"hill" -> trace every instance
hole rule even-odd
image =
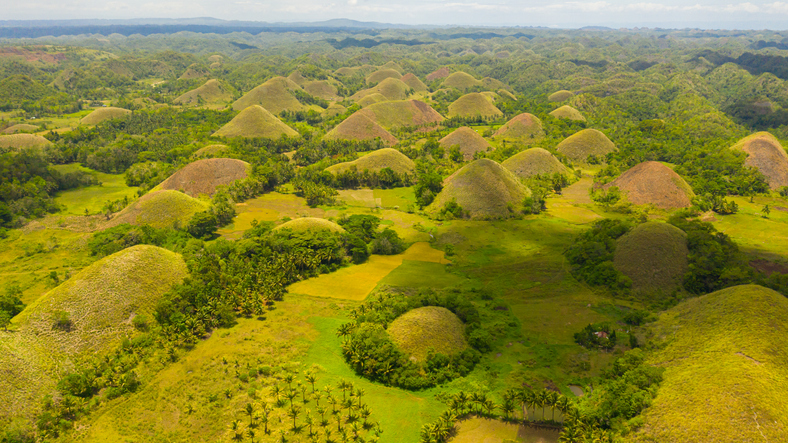
[[[390,148],[385,148],[371,152],[353,161],[336,164],[326,168],[326,171],[337,174],[350,170],[354,165],[358,173],[367,170],[377,172],[385,168],[389,168],[399,175],[409,174],[413,174],[415,167],[414,162],[409,158],[397,150]]]
[[[185,226],[194,214],[208,209],[208,204],[175,190],[158,190],[147,193],[115,215],[111,221],[111,226],[126,223],[136,225],[142,225],[147,224],[157,228],[161,228],[177,226]]]
[[[490,119],[500,117],[504,114],[493,104],[491,99],[480,93],[470,93],[462,96],[448,106],[448,118],[458,117],[463,118],[470,118],[479,116]]]
[[[566,119],[576,121],[586,121],[585,117],[578,111],[574,108],[567,105],[565,105],[560,107],[549,113],[553,117]]]
[[[52,143],[47,139],[40,135],[28,134],[14,134],[10,135],[4,135],[0,136],[0,148],[22,149],[29,148],[43,148],[52,146]]]
[[[80,124],[95,125],[108,120],[122,118],[130,115],[132,111],[116,107],[103,107],[95,110],[80,120]]]
[[[636,205],[651,204],[658,208],[665,209],[671,209],[689,207],[694,194],[690,186],[674,171],[660,162],[650,161],[638,164],[626,171],[614,181],[605,185],[604,190],[614,186],[619,188],[627,197],[628,201]]]
[[[195,161],[180,169],[155,188],[155,190],[172,190],[181,191],[192,197],[197,197],[202,194],[211,196],[215,193],[218,186],[230,185],[232,182],[248,177],[249,164],[241,160],[225,158],[212,158]]]
[[[362,107],[366,107],[376,103],[381,103],[389,100],[387,98],[379,93],[376,92],[371,94],[364,96],[355,103]]]
[[[1,132],[4,134],[13,134],[22,132],[26,133],[33,132],[41,131],[41,127],[35,125],[25,124],[16,124],[6,128]]]
[[[360,111],[357,111],[326,134],[324,138],[328,140],[373,140],[379,137],[382,142],[388,146],[396,144],[398,140],[381,126]]]
[[[365,115],[387,130],[397,129],[407,127],[416,127],[443,121],[444,119],[440,114],[427,104],[421,101],[415,100],[407,100],[403,101],[390,101],[372,104],[368,106],[359,112]]]
[[[660,315],[660,319],[649,328],[657,345],[647,359],[647,363],[665,368],[664,379],[652,404],[642,415],[643,424],[630,439],[637,442],[707,442],[784,441],[788,427],[788,400],[785,393],[788,389],[788,335],[788,299],[775,291],[754,285],[744,285],[725,289],[686,301]]]
[[[481,86],[482,82],[478,80],[469,74],[461,71],[457,71],[447,76],[441,84],[441,88],[454,88],[462,91],[477,86]]]
[[[553,102],[561,102],[569,99],[575,95],[572,92],[567,90],[561,90],[548,95],[548,101]]]
[[[399,79],[403,76],[401,73],[394,69],[387,68],[383,68],[376,71],[367,76],[365,80],[367,84],[376,84],[388,78]]]
[[[362,90],[358,92],[351,97],[351,100],[358,101],[367,96],[378,93],[383,96],[388,100],[403,100],[407,99],[410,87],[398,79],[392,78],[386,78],[372,88]]]
[[[242,110],[253,105],[257,105],[261,106],[274,115],[280,114],[283,110],[292,111],[299,111],[305,108],[290,91],[301,89],[298,85],[284,77],[274,77],[253,89],[234,102],[232,106],[234,110]]]
[[[340,99],[337,87],[331,83],[325,80],[319,80],[315,81],[308,81],[303,85],[303,89],[312,96],[331,101]]]
[[[388,327],[386,331],[398,348],[418,362],[425,362],[430,349],[447,356],[451,356],[468,348],[468,344],[465,338],[465,324],[453,313],[444,307],[428,306],[411,310],[396,318]]]
[[[233,96],[232,90],[226,85],[215,79],[211,79],[201,86],[185,93],[174,99],[172,103],[184,105],[221,104],[231,100]]]
[[[195,63],[187,68],[179,78],[179,80],[189,80],[196,79],[204,77],[208,75],[208,70],[203,66],[199,64]]]
[[[449,76],[451,72],[450,72],[449,68],[445,67],[441,67],[426,76],[426,80],[430,82],[434,81],[435,80],[443,79]]]
[[[505,89],[499,89],[497,92],[499,96],[506,100],[517,101],[517,99],[515,95],[509,91]]]
[[[580,131],[568,137],[562,141],[556,146],[556,150],[571,160],[577,162],[584,162],[592,155],[602,159],[607,154],[617,150],[614,144],[601,132],[595,129],[588,128]]]
[[[408,73],[401,77],[400,80],[416,92],[424,92],[428,90],[427,86],[416,76],[412,73]]]
[[[544,133],[541,121],[535,115],[528,113],[523,113],[514,117],[498,129],[493,136],[494,138],[514,141],[527,142],[540,139],[544,137]]]
[[[265,138],[274,139],[279,139],[283,135],[290,137],[298,137],[299,134],[280,120],[270,112],[264,108],[258,105],[251,105],[243,110],[229,122],[212,135],[219,137]]]
[[[736,149],[747,153],[747,158],[744,165],[758,169],[766,178],[771,189],[777,189],[784,186],[788,186],[788,155],[785,150],[774,136],[767,132],[759,132],[742,139],[731,148]]]
[[[477,152],[486,152],[492,147],[485,139],[474,130],[468,127],[460,127],[438,141],[448,155],[450,149],[455,145],[459,147],[465,161],[473,160],[474,156]]]
[[[570,171],[553,155],[547,150],[540,148],[531,148],[516,154],[500,164],[520,178],[527,178],[538,175],[553,175],[554,173],[569,174]]]
[[[684,275],[688,270],[688,257],[687,236],[682,230],[668,223],[650,221],[639,225],[617,240],[614,258],[614,265],[616,269],[631,279],[633,290],[651,292],[658,291],[666,295],[672,291],[681,287]]]
[[[347,108],[337,103],[331,103],[328,107],[324,112],[324,117],[330,118],[335,116],[344,114],[347,112]]]
[[[137,315],[144,315],[151,319],[156,302],[173,284],[180,283],[187,274],[187,267],[180,255],[155,246],[139,245],[121,251],[93,263],[33,302],[13,320],[18,332],[0,335],[0,349],[4,350],[0,358],[0,415],[24,415],[38,408],[44,395],[53,393],[55,381],[68,370],[73,369],[82,357],[102,352],[119,343],[121,339],[135,333],[131,320]],[[70,322],[60,328],[52,327],[57,312],[65,312]]]
[[[488,159],[479,159],[468,164],[453,174],[445,180],[443,189],[436,197],[433,203],[427,208],[427,212],[434,214],[438,212],[448,203],[453,200],[462,207],[472,219],[491,219],[507,217],[512,214],[510,208],[515,209],[521,207],[524,199],[530,195],[530,190],[524,186],[516,176],[496,162]]]
[[[192,154],[192,159],[209,158],[213,158],[222,156],[228,149],[227,145],[219,144],[212,144],[199,149]]]
[[[301,217],[286,222],[275,227],[274,231],[289,229],[295,232],[313,231],[345,232],[344,228],[335,223],[325,219],[313,217]]]

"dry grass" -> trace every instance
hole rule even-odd
[[[284,110],[293,111],[303,110],[305,108],[290,91],[301,88],[298,85],[284,77],[275,77],[251,90],[233,103],[233,109],[238,110],[242,110],[248,107],[255,105],[261,106],[273,114],[277,115]]]
[[[743,151],[748,154],[744,165],[758,169],[766,178],[771,189],[777,189],[784,186],[788,186],[788,155],[785,150],[774,136],[767,132],[759,132],[742,139],[731,148]]]
[[[639,225],[617,240],[614,261],[615,268],[631,279],[633,283],[633,290],[640,291],[653,292],[657,291],[667,294],[673,290],[681,287],[684,275],[688,270],[688,251],[686,234],[678,228],[667,223],[653,221]]]
[[[447,114],[449,118],[456,117],[467,118],[479,116],[487,118],[497,118],[504,114],[493,104],[492,100],[481,93],[470,93],[461,97],[449,105]]]
[[[151,191],[116,214],[110,222],[111,225],[126,223],[137,225],[147,224],[159,228],[177,226],[184,226],[195,213],[206,210],[208,205],[181,192],[170,190]]]
[[[516,96],[509,91],[505,89],[500,89],[496,92],[504,99],[513,101],[517,101],[517,100]]]
[[[549,113],[553,117],[566,119],[576,121],[586,121],[585,117],[576,109],[567,105],[565,105],[560,107]]]
[[[788,299],[774,291],[753,284],[729,288],[687,301],[663,313],[651,329],[659,346],[648,356],[648,363],[666,368],[657,397],[643,415],[644,425],[631,437],[631,441],[676,443],[681,442],[784,442],[788,431],[788,398],[785,394],[788,387]]]
[[[324,137],[329,140],[372,140],[379,138],[390,147],[399,141],[381,126],[360,111],[357,111],[333,129],[327,133]]]
[[[52,146],[51,142],[42,136],[31,134],[12,134],[10,135],[6,135],[0,136],[0,148],[22,149],[31,148],[43,148]]]
[[[422,362],[426,360],[430,350],[449,356],[460,352],[468,348],[464,333],[465,325],[455,314],[443,307],[428,306],[411,310],[397,318],[388,325],[387,332],[399,349],[410,356],[413,360]]]
[[[492,146],[483,137],[470,127],[461,127],[439,140],[439,144],[445,149],[448,155],[449,150],[454,146],[458,146],[462,154],[465,161],[473,160],[474,156],[477,152],[487,152]]]
[[[284,230],[291,230],[295,232],[316,231],[345,232],[344,228],[335,223],[325,219],[313,217],[304,217],[298,218],[286,222],[274,228],[275,231]]]
[[[605,185],[604,190],[616,186],[625,194],[629,202],[638,205],[651,204],[660,209],[671,209],[689,207],[694,194],[690,186],[674,171],[660,162],[649,161],[641,163],[629,169],[612,182]]]
[[[222,144],[212,144],[199,149],[194,153],[192,154],[192,158],[196,159],[205,158],[211,158],[218,157],[222,155],[227,151],[228,147]]]
[[[521,178],[528,178],[537,175],[552,175],[555,173],[568,174],[568,170],[558,159],[545,149],[539,148],[532,148],[521,152],[511,157],[503,162],[502,166],[509,170],[517,176]]]
[[[280,120],[266,109],[258,105],[252,105],[242,110],[237,116],[213,134],[214,136],[223,137],[268,138],[273,139],[277,139],[284,135],[290,137],[298,137],[299,134]]]
[[[416,127],[443,121],[444,119],[440,114],[427,104],[418,100],[406,100],[402,101],[390,101],[372,104],[359,112],[367,116],[384,128],[388,130],[406,127]]]
[[[331,103],[325,111],[323,115],[327,118],[330,118],[347,113],[347,108],[337,103]]]
[[[126,109],[114,107],[103,107],[95,110],[80,120],[80,124],[95,125],[108,120],[123,118],[131,114],[133,112]]]
[[[35,125],[27,124],[15,124],[4,129],[1,133],[5,134],[26,133],[37,132],[41,130],[41,127]]]
[[[339,100],[338,89],[331,83],[325,80],[318,80],[316,81],[309,81],[303,84],[303,88],[306,92],[313,96],[326,100]]]
[[[515,442],[524,443],[557,443],[560,433],[556,430],[533,428],[488,418],[470,417],[456,423],[456,435],[449,440],[450,443],[511,443]]]
[[[440,79],[447,78],[450,74],[451,73],[448,67],[441,67],[426,76],[426,80],[431,82],[432,81]]]
[[[511,140],[525,143],[543,138],[544,133],[541,121],[535,115],[528,113],[523,113],[514,117],[497,130],[493,137],[497,139]]]
[[[344,172],[355,166],[358,172],[366,170],[377,172],[385,168],[389,168],[399,175],[412,174],[415,169],[415,165],[412,160],[400,152],[392,148],[384,148],[365,155],[351,162],[339,163],[326,168],[326,171],[336,174]]]
[[[196,63],[189,66],[179,78],[179,80],[189,80],[196,79],[204,77],[208,75],[208,71],[204,67]]]
[[[428,90],[427,86],[416,76],[412,73],[408,73],[401,77],[400,80],[411,88],[416,92],[424,92]]]
[[[372,88],[362,90],[358,92],[351,97],[351,100],[358,101],[367,96],[373,94],[378,93],[385,97],[388,100],[403,100],[407,99],[410,87],[398,79],[388,77]]]
[[[530,195],[530,190],[524,186],[516,176],[495,161],[487,159],[479,159],[463,167],[445,180],[443,189],[436,197],[434,202],[428,207],[427,211],[434,214],[441,210],[450,201],[455,200],[472,219],[493,219],[511,216],[513,211],[522,206],[523,199]]]
[[[386,97],[379,93],[375,92],[368,95],[363,96],[363,98],[359,99],[356,103],[363,108],[378,103],[384,102],[388,100]]]
[[[229,185],[233,182],[248,177],[249,164],[241,160],[225,158],[213,158],[200,160],[191,163],[176,172],[155,188],[155,190],[173,190],[182,191],[193,198],[202,195],[212,196],[219,186]]]
[[[232,99],[233,94],[230,88],[215,79],[211,79],[201,86],[185,93],[173,100],[175,104],[187,105],[218,104],[224,103]]]
[[[447,76],[443,82],[441,83],[441,87],[446,88],[454,88],[462,91],[473,87],[482,85],[482,82],[478,80],[472,76],[464,72],[455,72]]]
[[[548,101],[553,102],[562,102],[569,99],[575,95],[571,91],[565,90],[561,90],[548,95]]]
[[[589,156],[594,155],[598,157],[603,157],[607,154],[617,150],[614,144],[601,132],[595,129],[588,128],[580,131],[568,137],[556,146],[556,150],[573,161],[578,162],[585,162]]]
[[[401,73],[394,69],[386,68],[382,68],[367,76],[365,80],[367,84],[376,84],[388,78],[399,79],[403,76]]]

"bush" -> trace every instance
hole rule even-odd
[[[208,239],[216,233],[217,229],[217,220],[215,215],[209,211],[203,211],[194,214],[188,223],[186,231],[195,238]]]
[[[69,313],[64,311],[56,311],[53,315],[53,324],[52,328],[67,332],[71,330],[73,324]]]
[[[136,315],[132,320],[132,324],[135,329],[142,331],[147,331],[149,328],[148,320],[147,316],[143,315]]]

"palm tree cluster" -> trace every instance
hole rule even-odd
[[[231,441],[244,441],[248,438],[253,443],[258,436],[277,434],[277,442],[285,443],[302,434],[311,443],[354,443],[377,442],[382,431],[379,424],[371,420],[371,409],[363,401],[365,391],[344,380],[340,381],[336,386],[337,392],[329,384],[320,389],[316,386],[317,378],[313,372],[305,372],[302,382],[292,374],[287,374],[281,378],[282,385],[278,383],[271,386],[269,399],[254,403],[247,403],[240,413],[248,417],[248,423],[240,419],[234,419],[227,430]]]

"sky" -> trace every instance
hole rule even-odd
[[[477,0],[337,0],[332,1],[304,0],[34,0],[22,1],[0,0],[3,20],[169,18],[212,17],[220,19],[274,22],[318,21],[337,18],[405,24],[502,26],[538,26],[576,28],[585,26],[686,28],[723,29],[788,29],[788,2],[740,2],[660,0],[639,2],[611,1]]]

